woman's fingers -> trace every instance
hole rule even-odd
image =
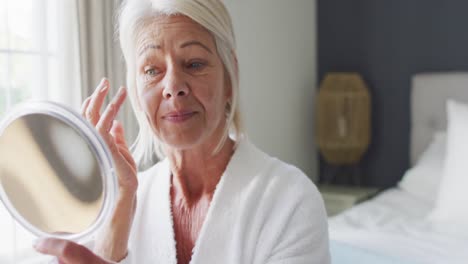
[[[47,238],[43,239],[40,239],[34,244],[34,248],[41,253],[56,256],[61,263],[69,264],[80,263],[109,263],[104,260],[96,255],[91,251],[85,247],[70,241],[54,238]]]
[[[99,122],[100,118],[100,109],[101,109],[108,91],[109,89],[109,84],[108,80],[104,78],[93,93],[91,97],[90,101],[85,111],[85,116],[94,126]]]
[[[99,111],[107,94],[108,86],[107,80],[104,80],[90,98],[88,102],[84,101],[82,109],[82,113],[85,113],[86,118],[93,124],[98,132],[106,143],[114,159],[120,187],[131,192],[135,192],[138,184],[136,177],[137,166],[126,144],[122,127],[115,119],[127,96],[127,92],[125,88],[121,87],[116,95],[107,106],[101,116]]]
[[[118,146],[117,147],[119,152],[124,158],[128,164],[133,170],[136,174],[137,170],[137,166],[133,158],[133,157],[130,152],[126,146],[120,146],[122,145]]]
[[[127,146],[126,140],[125,139],[124,130],[122,125],[119,121],[115,120],[114,120],[112,124],[112,126],[110,130],[110,134],[113,136],[116,141],[117,144]]]
[[[120,108],[125,100],[126,96],[126,91],[124,87],[121,87],[116,95],[111,102],[106,108],[99,121],[96,126],[97,130],[101,133],[101,135],[107,134],[110,132],[113,122],[117,115]]]
[[[131,166],[136,170],[136,164],[131,154],[130,153],[127,143],[125,139],[124,130],[122,125],[119,121],[115,120],[114,120],[111,128],[110,133],[114,139],[120,154],[124,157]]]
[[[89,98],[86,98],[81,107],[81,114],[85,119],[86,117],[86,111],[88,107],[92,97],[87,97]]]

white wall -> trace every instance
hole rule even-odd
[[[317,33],[316,0],[224,0],[231,13],[236,33],[241,79],[241,105],[244,116],[244,123],[250,139],[258,146],[271,155],[298,166],[313,180],[317,179],[318,164],[316,150],[314,142],[314,95],[316,86],[317,70],[316,37]]]

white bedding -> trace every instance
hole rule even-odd
[[[371,200],[360,204],[339,215],[329,219],[330,239],[334,241],[341,242],[360,248],[372,251],[380,254],[405,260],[409,263],[468,263],[468,238],[440,230],[435,230],[426,219],[426,215],[431,211],[433,205],[423,201],[400,189],[394,188],[386,191]],[[348,263],[358,263],[357,259]]]

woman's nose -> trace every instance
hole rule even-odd
[[[189,89],[187,84],[183,78],[183,73],[177,72],[177,70],[172,70],[167,72],[166,77],[164,84],[163,96],[166,100],[173,97],[186,96],[189,94]]]

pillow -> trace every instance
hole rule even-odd
[[[402,179],[399,183],[398,186],[402,189],[422,200],[433,205],[436,199],[436,195],[439,189],[440,179],[442,175],[445,158],[446,148],[446,132],[436,132],[433,137],[432,141],[422,154],[421,156],[413,167],[406,171]]]
[[[433,211],[429,214],[429,220],[442,229],[454,231],[464,235],[468,233],[468,105],[449,100],[447,103],[448,124],[447,133],[447,142],[446,157],[438,195]]]

